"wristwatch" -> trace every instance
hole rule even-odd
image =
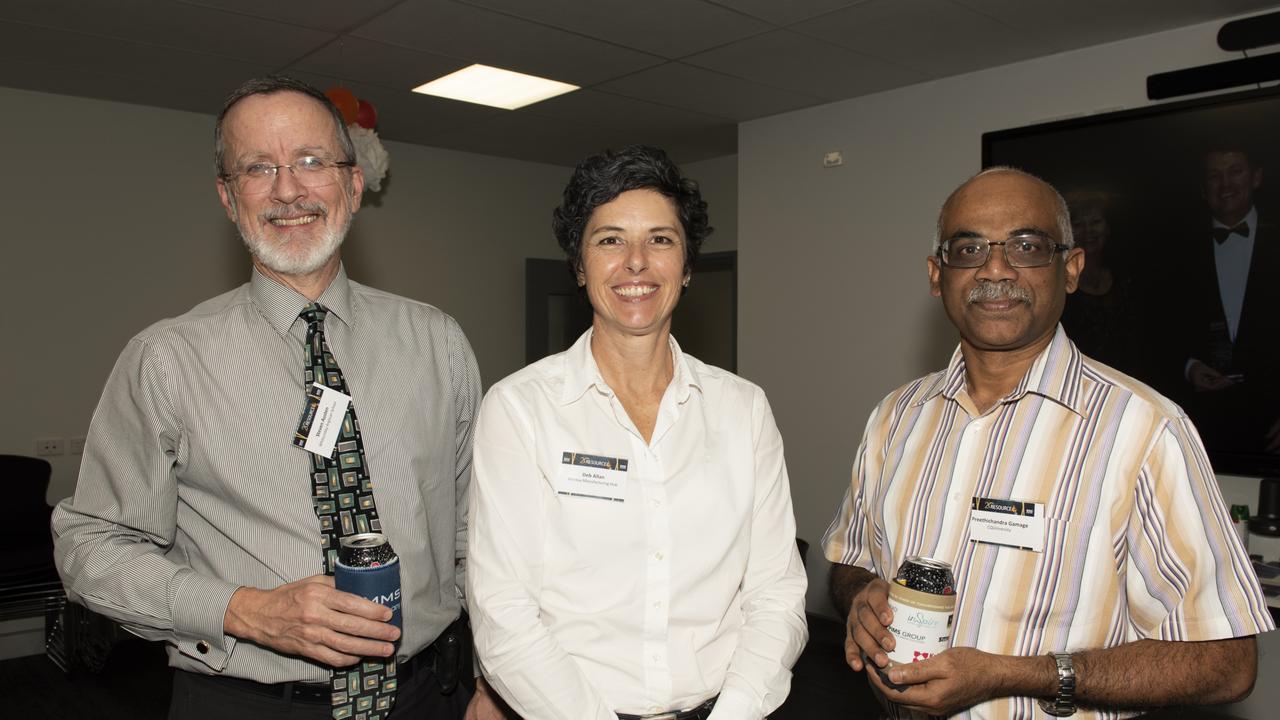
[[[1076,675],[1071,656],[1067,653],[1052,652],[1048,655],[1054,659],[1058,675],[1058,691],[1056,697],[1051,701],[1042,699],[1038,699],[1039,706],[1042,711],[1054,717],[1067,717],[1072,715],[1077,711],[1074,699],[1076,687]]]

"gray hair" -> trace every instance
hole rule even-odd
[[[225,101],[216,121],[214,135],[214,151],[215,169],[218,177],[223,178],[227,176],[224,154],[226,149],[223,128],[225,117],[234,105],[249,96],[272,94],[283,92],[296,92],[307,96],[317,101],[329,112],[335,124],[335,138],[345,161],[355,161],[356,153],[345,122],[340,112],[327,96],[311,85],[287,76],[279,75],[270,75],[265,77],[250,79],[231,93]]]
[[[1011,173],[1037,182],[1048,188],[1053,194],[1056,204],[1055,220],[1058,227],[1059,242],[1071,248],[1075,246],[1068,205],[1061,193],[1049,183],[1036,175],[1011,166],[992,166],[970,177],[949,194],[939,210],[932,247],[932,254],[937,254],[942,246],[943,219],[946,209],[956,194],[974,181],[987,175],[1001,173]]]

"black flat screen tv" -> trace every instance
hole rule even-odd
[[[1062,325],[1084,353],[1150,385],[1182,406],[1197,426],[1216,472],[1264,477],[1280,477],[1280,202],[1280,146],[1280,88],[1267,88],[985,133],[982,139],[983,167],[1005,165],[1021,168],[1051,182],[1069,200],[1076,243],[1087,252],[1079,289],[1068,297]]]

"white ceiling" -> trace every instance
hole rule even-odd
[[[340,83],[377,106],[383,138],[569,166],[602,148],[642,142],[664,146],[677,160],[690,161],[734,153],[737,122],[1053,53],[1275,7],[1275,0],[3,0],[0,4],[0,85],[216,114],[226,93],[251,76],[283,72],[325,88]],[[544,76],[583,86],[582,90],[513,112],[411,94],[413,86],[477,62]]]

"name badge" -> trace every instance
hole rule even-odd
[[[337,438],[341,429],[351,397],[341,392],[318,383],[314,383],[307,391],[307,402],[292,442],[296,446],[323,457],[333,458]]]
[[[558,495],[572,497],[587,498],[618,502],[625,502],[628,460],[623,458],[614,458],[566,451],[562,453],[562,459],[556,474],[554,488]]]
[[[969,527],[970,541],[1010,547],[1037,552],[1043,552],[1045,535],[1044,504],[997,498],[981,498],[974,496],[972,500]]]

